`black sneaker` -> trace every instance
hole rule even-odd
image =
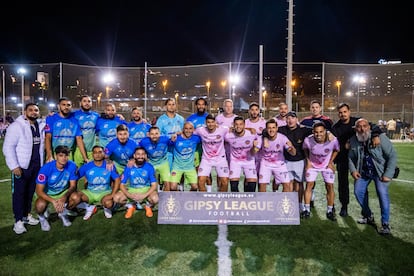
[[[304,211],[303,211],[302,215],[303,213],[303,218],[307,219],[310,218],[310,212],[306,210]]]
[[[379,234],[384,235],[390,235],[391,233],[389,224],[383,223],[381,228],[378,231]]]
[[[375,225],[375,221],[373,216],[369,217],[363,217],[357,220],[357,223],[362,224],[364,224]]]
[[[347,206],[342,206],[339,214],[341,217],[347,217],[348,215]]]
[[[332,221],[336,221],[336,218],[334,212],[327,212],[326,215],[327,218]]]

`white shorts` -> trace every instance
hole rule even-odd
[[[305,160],[301,160],[299,161],[287,161],[287,168],[289,172],[289,176],[291,181],[294,180],[298,182],[303,182],[305,173],[304,171],[305,165]]]

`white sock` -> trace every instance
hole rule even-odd
[[[305,210],[310,212],[310,204],[304,204],[304,208]]]
[[[327,213],[332,212],[333,208],[333,206],[327,206],[327,212],[329,212]]]
[[[207,192],[210,193],[212,192],[212,185],[206,185]]]

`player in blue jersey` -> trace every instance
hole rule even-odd
[[[130,159],[132,159],[135,150],[137,146],[134,140],[130,139],[128,129],[126,125],[121,124],[117,126],[116,130],[117,134],[116,138],[109,142],[105,148],[105,154],[107,159],[111,159],[114,163],[118,173],[122,174]]]
[[[147,153],[149,161],[154,167],[156,171],[157,177],[160,185],[159,190],[169,191],[170,171],[170,165],[168,155],[168,149],[171,141],[169,137],[165,135],[160,136],[160,129],[156,126],[152,126],[149,131],[148,137],[143,138],[139,144],[139,146],[144,148]]]
[[[92,149],[96,144],[96,124],[98,119],[100,115],[96,112],[92,110],[92,100],[90,96],[86,95],[82,95],[80,99],[80,109],[76,110],[73,115],[78,122],[81,130],[84,144],[86,153],[89,161],[93,159],[92,154]],[[84,164],[84,160],[82,156],[79,148],[76,148],[74,155],[74,160],[78,167]]]
[[[50,202],[52,204],[62,222],[65,227],[71,226],[71,221],[67,218],[68,209],[73,209],[76,205],[76,203],[70,200],[70,195],[77,190],[77,168],[75,163],[69,159],[70,149],[66,146],[60,145],[55,148],[55,155],[56,159],[43,165],[38,174],[36,182],[36,190],[37,198],[35,204],[36,211],[38,214],[42,231],[50,231],[50,225],[44,214]]]
[[[137,144],[145,137],[146,137],[148,132],[151,125],[143,120],[142,116],[142,112],[140,108],[136,107],[135,106],[132,110],[131,115],[131,120],[127,125],[127,126],[129,130],[129,137],[134,140]]]
[[[173,145],[173,161],[171,175],[170,191],[177,191],[177,186],[183,176],[184,178],[184,183],[191,185],[190,191],[197,191],[198,187],[197,183],[198,183],[197,171],[195,167],[195,156],[196,150],[201,143],[201,139],[200,136],[193,134],[194,130],[194,125],[190,122],[186,122],[183,129],[182,134],[173,136],[171,142]]]
[[[99,145],[105,148],[108,143],[112,140],[116,138],[116,127],[121,124],[128,124],[121,118],[116,113],[116,109],[115,105],[111,103],[106,103],[104,114],[99,117],[97,121],[96,130],[98,137]]]
[[[92,149],[93,161],[90,162],[81,166],[78,171],[79,179],[84,179],[85,188],[71,194],[71,200],[76,203],[77,207],[86,209],[83,219],[88,221],[97,211],[97,205],[101,205],[103,208],[105,217],[109,219],[112,217],[112,210],[111,210],[116,202],[114,202],[114,195],[118,192],[120,183],[120,177],[114,166],[110,167],[113,169],[108,170],[107,164],[105,158],[104,148],[96,144]]]
[[[152,207],[158,203],[157,181],[154,167],[147,161],[147,154],[144,148],[138,147],[134,153],[134,158],[135,164],[131,167],[126,167],[122,176],[120,188],[123,193],[117,193],[117,201],[126,204],[127,210],[124,218],[130,219],[136,209],[136,204],[142,204],[145,200],[145,211],[147,217],[152,217],[153,215]]]
[[[47,117],[46,119],[45,136],[46,163],[53,160],[53,153],[59,145],[67,146],[73,153],[77,146],[78,147],[83,158],[84,162],[88,162],[88,158],[86,152],[82,136],[82,132],[79,124],[71,112],[72,106],[72,101],[64,97],[59,99],[58,108],[59,106],[59,112]],[[73,160],[72,154],[69,158]]]
[[[160,116],[157,120],[156,125],[160,130],[160,135],[167,135],[170,139],[172,135],[178,133],[176,132],[181,132],[182,129],[184,125],[184,118],[180,115],[176,113],[176,104],[175,99],[171,98],[170,98],[166,100],[165,104],[166,108],[166,112]]]
[[[191,122],[193,124],[194,128],[205,126],[205,121],[208,114],[208,111],[207,113],[206,109],[208,105],[207,100],[203,98],[199,98],[195,101],[195,105],[197,112],[196,112],[189,116],[186,120],[187,122]]]

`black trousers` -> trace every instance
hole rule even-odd
[[[338,173],[338,194],[339,200],[342,206],[347,206],[349,203],[349,171],[348,160],[344,161],[341,161],[336,164],[337,169]]]

